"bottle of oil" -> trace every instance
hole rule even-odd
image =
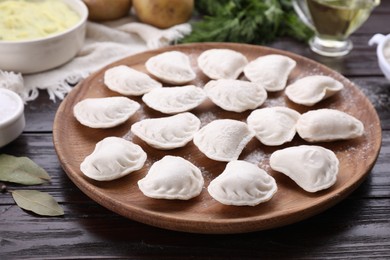
[[[306,0],[310,15],[315,29],[322,39],[327,39],[344,40],[357,29],[360,25],[366,21],[369,16],[372,9],[379,4],[380,0]]]

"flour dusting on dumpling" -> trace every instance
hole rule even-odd
[[[252,82],[261,83],[267,91],[279,91],[284,89],[286,85],[289,76],[291,72],[296,66],[296,61],[284,55],[273,54],[262,56],[248,63],[244,69],[244,73],[247,78]]]
[[[267,97],[267,93],[262,84],[239,80],[225,79],[221,79],[219,80],[214,80],[210,81],[205,85],[204,89],[208,97],[218,106],[225,110],[229,111],[238,112],[242,112],[250,109],[254,109],[262,105],[265,101]]]
[[[202,175],[200,169],[184,158],[168,155],[153,164],[145,177],[138,181],[138,186],[145,196],[158,199],[171,199],[188,200],[197,196],[201,193],[204,184],[204,180]]]
[[[108,97],[104,98],[88,98],[79,102],[75,105],[73,109],[73,113],[77,120],[82,124],[89,127],[94,128],[109,128],[114,127],[123,123],[127,120],[140,108],[140,104],[128,98],[124,97]]]
[[[155,89],[144,95],[142,98],[146,105],[154,109],[163,113],[170,114],[185,112],[190,110],[198,106],[206,99],[206,95],[203,89],[192,85],[187,86],[173,87],[166,87]]]
[[[343,89],[343,84],[329,76],[317,75],[313,75],[302,78],[296,81],[290,85],[285,88],[285,93],[288,98],[295,103],[310,106],[314,105],[319,102],[335,94]]]
[[[107,137],[96,144],[94,151],[84,159],[80,166],[81,172],[90,178],[99,181],[107,181],[117,179],[142,168],[146,160],[147,156],[141,147],[131,142],[119,137]]]
[[[270,158],[270,165],[273,170],[278,171],[286,175],[296,182],[300,187],[309,192],[316,192],[331,187],[336,182],[339,169],[339,161],[334,152],[328,149],[318,146],[301,145],[278,150],[273,153]]]
[[[266,145],[275,146],[291,141],[294,137],[296,133],[296,124],[300,116],[298,112],[292,109],[285,107],[269,107],[255,110],[251,113],[247,119],[247,123],[250,129],[254,130],[256,134],[257,139],[262,143]]]
[[[247,58],[241,53],[233,50],[227,49],[210,49],[201,53],[197,61],[199,67],[205,75],[212,79],[236,79],[242,72],[245,66],[248,62]]]
[[[167,117],[145,119],[136,123],[131,126],[131,132],[154,148],[165,150],[172,149],[184,146],[193,139],[195,133],[199,130],[201,122],[196,116],[188,112],[187,112]]]
[[[248,128],[248,126],[243,122],[230,119],[220,119],[211,122],[202,128],[195,134],[193,142],[199,149],[203,153],[209,158],[218,161],[230,161],[238,159],[239,156],[247,144],[254,136],[254,132]]]
[[[246,161],[236,160],[237,161],[232,161],[227,164],[225,170],[209,184],[208,189],[209,194],[216,200],[225,205],[246,206],[255,206],[271,199],[278,189],[274,178],[255,165]]]
[[[364,133],[364,126],[362,122],[356,118],[342,111],[331,109],[320,109],[309,111],[301,115],[301,116],[297,122],[296,128],[300,137],[309,142],[333,141],[338,140],[343,140],[355,138],[362,136]]]
[[[145,64],[147,71],[162,81],[166,83],[175,84],[181,85],[189,82],[195,79],[196,75],[194,71],[191,66],[189,57],[185,53],[178,51],[168,51],[149,58]]]
[[[148,75],[144,73],[124,65],[120,65],[109,69],[104,73],[104,82],[107,87],[111,90],[119,93],[123,95],[128,95],[139,96],[144,94],[155,88],[163,87],[161,83],[153,79]]]

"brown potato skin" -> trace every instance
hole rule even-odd
[[[132,4],[132,0],[82,0],[87,5],[89,12],[88,20],[99,22],[118,19],[128,15]]]
[[[193,11],[194,5],[194,0],[133,0],[133,6],[135,10],[136,14],[138,18],[141,22],[149,24],[162,29],[167,28],[179,24],[187,22],[191,17]]]

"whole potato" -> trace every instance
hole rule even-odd
[[[194,0],[133,0],[133,6],[135,10],[136,14],[140,21],[154,26],[160,28],[167,28],[179,24],[183,23],[189,20],[192,14],[194,6]]]
[[[132,1],[130,0],[92,0],[83,0],[87,6],[89,11],[88,19],[92,21],[105,21],[118,19],[125,16],[129,14],[130,9],[132,5]]]

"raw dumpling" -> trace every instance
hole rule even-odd
[[[316,192],[320,190],[326,189],[333,185],[336,181],[339,170],[339,161],[335,154],[332,151],[319,146],[314,146],[303,145],[299,146],[291,147],[276,151],[270,156],[270,165],[273,170],[278,171],[286,175],[296,182],[300,187],[309,192]]]
[[[195,79],[196,75],[191,66],[189,57],[182,52],[176,51],[168,51],[170,52],[165,52],[152,57],[147,60],[145,65],[148,72],[160,79],[162,81],[171,84],[177,84],[179,85],[187,83]]]
[[[247,58],[239,52],[233,50],[227,49],[212,49],[204,51],[199,57],[197,61],[199,67],[205,75],[212,79],[236,79],[242,72],[245,66],[248,62]]]
[[[300,137],[309,142],[331,141],[338,140],[351,139],[364,135],[364,127],[363,123],[354,117],[344,112],[331,109],[319,109],[317,110],[313,110],[302,114],[296,125],[297,131]]]
[[[131,132],[154,148],[166,150],[185,146],[189,142],[193,139],[194,134],[199,130],[201,122],[196,116],[191,113],[187,112],[172,116],[160,118],[145,119],[136,123],[131,126]]]
[[[83,100],[79,102],[74,106],[73,111],[74,115],[79,122],[84,125],[93,128],[108,128],[113,127],[119,125],[123,123],[127,120],[140,108],[140,104],[128,98],[124,97],[107,97],[105,98],[90,98]]]
[[[238,80],[226,79],[222,79],[218,80],[214,80],[210,81],[205,85],[204,89],[208,97],[218,106],[227,111],[242,112],[250,109],[254,109],[262,105],[265,101],[267,97],[267,93],[263,87],[259,84],[251,82]]]
[[[203,153],[209,158],[218,161],[230,161],[238,159],[239,156],[246,145],[254,136],[254,132],[248,128],[246,124],[240,121],[228,119],[220,119],[211,122],[199,130],[194,137],[194,143],[199,149]]]
[[[264,108],[255,110],[251,113],[247,119],[248,127],[254,131],[258,140],[263,144],[273,146],[280,145],[287,142],[291,141],[294,137],[296,133],[296,124],[300,116],[300,114],[296,111],[286,107],[272,107],[268,108]]]
[[[147,156],[141,147],[131,142],[119,137],[107,137],[96,144],[94,151],[84,159],[80,166],[81,171],[89,178],[99,181],[107,181],[117,179],[142,168],[146,160]]]
[[[124,65],[120,65],[109,69],[105,72],[104,77],[104,82],[107,87],[111,90],[119,93],[123,95],[128,95],[139,96],[144,94],[155,88],[163,87],[161,86],[163,85],[146,74],[142,72],[136,70]]]
[[[274,54],[262,56],[251,62],[244,68],[244,73],[247,78],[251,81],[257,83],[261,83],[267,91],[279,91],[284,89],[289,75],[296,65],[296,61],[286,56]]]
[[[187,85],[189,86],[173,87],[166,87],[155,89],[148,93],[143,96],[142,99],[146,105],[154,109],[163,113],[170,114],[178,113],[188,111],[196,107],[202,103],[206,99],[206,95],[202,88],[197,87],[193,85]]]
[[[308,76],[300,79],[296,81],[292,84],[286,87],[285,93],[290,100],[298,104],[306,105],[307,106],[311,106],[333,95],[343,89],[343,84],[340,82],[328,76],[315,75],[313,76]]]
[[[151,167],[147,175],[142,179],[138,181],[138,186],[145,196],[158,199],[173,199],[188,200],[197,196],[201,193],[204,183],[203,177],[199,168],[198,168],[190,162],[180,157],[172,156],[166,156],[154,163]]]
[[[209,194],[216,200],[225,205],[246,206],[254,206],[267,201],[271,199],[277,190],[277,186],[275,180],[263,170],[251,163],[244,161],[236,160],[228,163],[224,171],[209,184],[208,189]]]

